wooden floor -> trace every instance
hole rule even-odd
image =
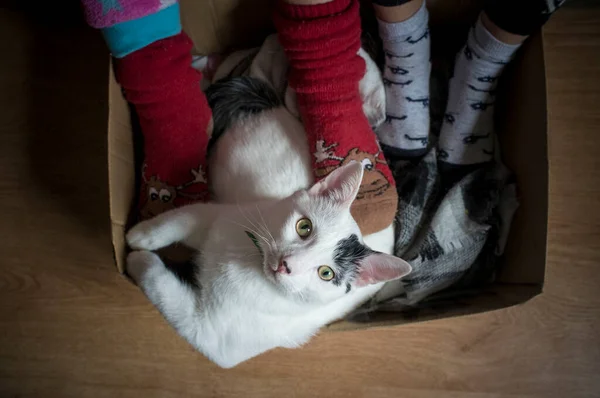
[[[545,294],[522,306],[487,314],[374,331],[337,333],[320,336],[300,351],[276,350],[229,371],[222,371],[195,352],[172,331],[136,288],[116,273],[110,248],[106,173],[106,53],[99,35],[73,22],[75,16],[49,12],[61,2],[24,2],[16,0],[0,11],[0,219],[0,397],[141,397],[220,396],[419,397],[561,397],[600,396],[600,111],[600,8],[574,6],[557,13],[545,30],[549,98],[551,179],[548,268]]]

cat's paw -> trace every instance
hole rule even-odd
[[[157,255],[148,251],[134,251],[127,256],[126,267],[127,274],[139,285],[145,273],[154,265],[158,263],[163,263]]]
[[[386,104],[385,99],[385,93],[383,85],[382,85],[374,90],[368,93],[363,98],[363,110],[368,121],[370,126],[374,129],[378,127],[385,121],[386,117],[385,108]]]
[[[386,105],[385,88],[383,84],[381,73],[376,64],[366,51],[361,48],[358,53],[364,60],[366,64],[366,69],[365,74],[359,83],[359,89],[363,105],[363,111],[368,120],[371,127],[375,128],[385,121],[386,115]]]
[[[126,238],[127,243],[132,249],[154,251],[164,246],[162,241],[156,228],[153,227],[152,220],[148,220],[140,223],[135,226],[127,233]]]

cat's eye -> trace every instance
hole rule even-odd
[[[321,279],[325,281],[329,281],[333,279],[335,275],[334,271],[328,266],[320,266],[318,269],[318,274]]]
[[[307,218],[302,218],[296,222],[296,231],[299,236],[304,239],[310,236],[312,232],[313,226],[311,220]]]

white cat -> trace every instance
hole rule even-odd
[[[336,170],[308,190],[302,190],[283,200],[257,202],[243,205],[197,204],[170,211],[138,225],[128,234],[128,243],[135,249],[154,250],[178,241],[200,250],[195,263],[199,265],[196,285],[187,284],[166,268],[159,257],[149,251],[132,252],[128,258],[128,271],[152,302],[183,337],[210,359],[222,367],[230,367],[275,347],[295,348],[309,340],[321,327],[341,317],[376,293],[384,281],[400,278],[410,272],[410,266],[400,258],[370,250],[362,241],[360,231],[348,210],[358,191],[363,171],[361,163],[353,163]]]
[[[128,256],[127,270],[152,302],[183,337],[202,353],[222,367],[230,367],[275,347],[295,348],[306,342],[323,326],[342,317],[375,294],[385,281],[397,279],[411,272],[408,263],[389,254],[393,246],[393,226],[364,238],[348,210],[359,189],[364,166],[357,162],[339,168],[315,185],[310,166],[310,152],[301,122],[288,112],[266,84],[247,77],[225,82],[207,94],[213,108],[215,142],[210,151],[210,179],[216,203],[191,205],[165,213],[135,226],[127,235],[128,245],[137,250]],[[191,283],[183,281],[165,267],[161,259],[151,252],[174,242],[182,242],[199,251],[195,262],[198,266]]]

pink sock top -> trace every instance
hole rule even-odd
[[[95,28],[102,28],[144,17],[148,15],[153,14],[176,3],[178,0],[82,0],[86,18],[88,24]]]

